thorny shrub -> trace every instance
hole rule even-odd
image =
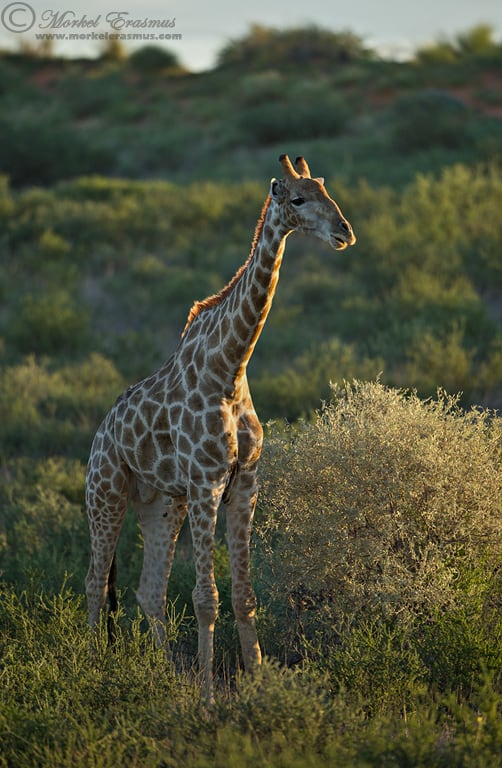
[[[446,609],[453,610],[471,599],[478,615],[493,608],[497,590],[496,577],[502,554],[502,528],[500,520],[502,488],[502,421],[494,414],[477,408],[463,413],[456,398],[439,391],[436,399],[421,400],[415,393],[388,388],[377,382],[356,382],[332,387],[333,398],[317,415],[315,422],[285,432],[277,429],[267,442],[261,470],[261,505],[264,512],[257,525],[257,558],[272,598],[297,615],[315,610],[315,631],[334,631],[355,622],[382,619],[406,625]]]

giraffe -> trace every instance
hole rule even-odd
[[[86,477],[86,500],[92,551],[86,586],[90,624],[96,627],[108,593],[112,610],[116,607],[115,584],[115,548],[129,502],[134,505],[144,540],[143,566],[136,597],[151,622],[158,643],[165,644],[165,618],[167,585],[180,529],[188,512],[196,574],[193,602],[198,625],[198,659],[204,695],[208,702],[213,701],[213,639],[218,610],[218,592],[214,575],[213,552],[217,514],[220,503],[225,511],[232,583],[232,600],[245,670],[251,671],[262,662],[255,624],[256,600],[250,577],[250,533],[257,496],[257,468],[264,433],[253,406],[246,375],[246,367],[268,315],[277,285],[286,239],[293,230],[313,234],[339,251],[356,242],[351,226],[326,191],[323,178],[312,178],[306,161],[299,156],[293,165],[286,154],[278,158],[285,178],[273,180],[256,228],[250,255],[225,288],[217,294],[193,305],[175,353],[153,375],[128,388],[117,400],[96,432],[91,448]]]

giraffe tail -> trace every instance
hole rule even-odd
[[[108,577],[108,586],[109,610],[107,622],[108,641],[109,645],[113,645],[116,639],[115,618],[118,607],[118,602],[116,585],[117,573],[116,553],[114,553]]]

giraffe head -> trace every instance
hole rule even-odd
[[[328,194],[324,186],[324,178],[311,178],[309,167],[303,157],[296,158],[294,167],[286,154],[282,154],[279,159],[285,176],[282,180],[271,179],[270,198],[277,206],[281,223],[288,229],[316,235],[320,239],[329,243],[335,250],[341,250],[357,241],[350,224],[345,218],[337,204]]]

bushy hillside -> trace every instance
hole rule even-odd
[[[319,29],[274,30],[254,26],[248,35],[226,46],[215,69],[197,74],[187,72],[170,56],[157,49],[141,49],[128,58],[116,46],[97,60],[55,60],[40,53],[32,56],[0,54],[0,168],[17,185],[50,184],[59,179],[91,173],[140,178],[165,178],[183,183],[204,178],[241,183],[243,179],[269,178],[271,161],[287,148],[306,156],[328,178],[336,176],[353,185],[361,176],[376,184],[404,184],[413,178],[417,170],[437,172],[445,165],[460,161],[471,164],[501,156],[501,50],[487,31],[483,39],[474,30],[446,48],[439,45],[417,55],[414,61],[399,63],[377,59],[355,35]]]
[[[446,169],[439,178],[421,176],[401,191],[371,187],[364,181],[350,188],[335,179],[327,183],[359,236],[357,246],[341,256],[305,237],[291,236],[273,310],[249,369],[260,417],[293,419],[311,412],[329,392],[329,381],[354,376],[373,379],[380,371],[387,382],[416,387],[424,395],[433,394],[438,385],[463,394],[463,402],[497,406],[501,403],[502,343],[500,311],[502,264],[500,257],[502,185],[495,165],[470,169],[462,164]],[[58,393],[57,377],[79,378],[82,364],[101,382],[100,367],[112,368],[129,384],[156,368],[175,347],[192,302],[221,288],[247,256],[256,218],[268,191],[268,182],[234,185],[202,181],[182,187],[168,182],[129,182],[93,177],[59,184],[50,189],[11,190],[5,184],[0,202],[4,255],[0,267],[3,306],[0,321],[4,381],[18,377],[27,366],[53,381],[39,392],[30,385],[20,417],[28,419],[33,407],[41,420],[58,420],[68,407]],[[4,426],[6,436],[20,429],[9,405]],[[54,406],[39,409],[48,396]],[[98,352],[105,361],[96,363]]]

